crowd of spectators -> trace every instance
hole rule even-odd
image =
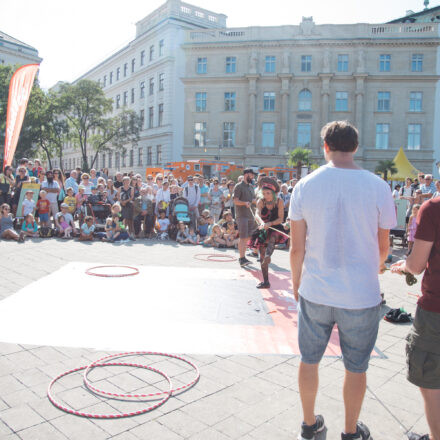
[[[238,246],[239,234],[235,218],[234,189],[237,183],[224,177],[205,178],[201,175],[188,176],[186,180],[174,178],[173,173],[149,175],[144,178],[139,174],[118,172],[110,177],[108,169],[97,170],[92,169],[87,173],[78,168],[65,173],[59,169],[45,170],[39,160],[21,159],[15,169],[8,165],[0,176],[0,238],[24,241],[26,237],[58,237],[67,239],[76,237],[80,240],[125,241],[140,239],[172,239],[184,244],[211,246],[225,248]],[[296,183],[295,179],[287,183],[279,181],[280,197],[283,201],[285,218],[289,207],[291,190]],[[179,221],[173,213],[173,204],[177,199],[184,200],[188,209],[188,221]],[[41,184],[37,202],[32,190],[27,189],[19,208],[19,202],[23,183],[34,183]],[[254,183],[257,187],[262,173]],[[239,176],[238,183],[242,182],[243,176]]]

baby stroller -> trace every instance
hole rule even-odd
[[[178,197],[173,200],[171,205],[169,218],[170,220],[170,230],[169,232],[170,238],[175,239],[177,235],[177,231],[179,222],[182,222],[188,225],[191,223],[191,219],[189,211],[189,205],[187,199],[183,197]]]
[[[111,204],[102,202],[98,202],[96,203],[89,203],[85,205],[85,209],[86,215],[93,216],[96,230],[105,231],[105,226],[106,220],[111,214]]]

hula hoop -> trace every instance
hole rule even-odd
[[[97,266],[87,269],[85,273],[88,275],[102,277],[125,277],[137,275],[139,274],[139,270],[137,268],[129,266],[113,265],[103,265],[101,266]],[[103,268],[110,268],[108,267],[120,268],[124,268],[132,270],[134,272],[129,273],[115,274],[106,274],[93,272],[93,270]]]
[[[65,376],[88,368],[88,366],[84,366],[70,370],[61,374],[52,380],[48,386],[47,395],[51,403],[56,407],[67,413],[82,417],[100,419],[116,419],[129,417],[147,413],[157,408],[162,405],[171,397],[172,391],[172,383],[169,377],[164,372],[149,366],[131,363],[110,363],[98,364],[94,363],[94,367],[115,366],[129,366],[146,369],[157,373],[163,376],[169,382],[169,390],[161,394],[165,394],[164,398],[157,403],[147,408],[128,413],[112,414],[107,414],[87,413],[75,410],[67,407],[58,402],[53,396],[51,391],[54,384],[60,379]]]
[[[216,254],[200,253],[202,254],[198,254],[194,255],[194,258],[201,261],[223,262],[232,262],[237,260],[237,258],[230,255],[225,254],[225,255],[220,254]]]
[[[128,352],[107,356],[96,361],[89,365],[85,370],[83,376],[83,380],[86,387],[98,394],[111,397],[126,398],[143,398],[159,396],[169,393],[173,394],[179,391],[187,389],[195,385],[198,381],[200,377],[200,373],[197,366],[193,363],[185,358],[170,354],[155,352],[142,351],[140,352]],[[133,356],[136,355],[154,355],[167,357],[179,360],[184,362],[191,366],[195,370],[196,374],[195,378],[192,381],[185,385],[169,391],[160,392],[145,394],[131,394],[127,393],[125,394],[111,393],[98,389],[91,384],[87,377],[91,370],[96,366],[102,366],[107,364],[105,361],[117,358],[129,356]]]

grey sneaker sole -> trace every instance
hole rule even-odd
[[[317,430],[315,436],[311,439],[307,439],[301,436],[303,435],[300,434],[298,435],[297,440],[316,440],[316,434],[318,434],[325,430],[326,428],[325,424],[323,424],[323,426],[318,429]]]

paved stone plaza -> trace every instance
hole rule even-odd
[[[121,420],[90,420],[67,414],[53,407],[46,396],[47,386],[52,378],[66,370],[88,364],[106,354],[87,347],[62,347],[32,346],[1,342],[0,347],[0,439],[46,440],[59,439],[85,440],[116,439],[125,440],[148,439],[154,440],[201,439],[279,440],[296,439],[302,418],[297,381],[298,357],[275,355],[202,355],[186,353],[200,368],[201,379],[195,387],[170,399],[165,405],[150,413]],[[29,241],[23,244],[0,241],[0,300],[5,299],[22,288],[72,262],[153,266],[172,266],[227,269],[236,268],[237,263],[214,263],[195,260],[193,256],[202,250],[198,247],[178,247],[173,243],[142,240],[132,243],[118,245],[96,242],[92,244],[52,239]],[[382,321],[377,345],[379,355],[371,360],[368,382],[370,388],[396,417],[392,416],[368,390],[361,418],[369,426],[375,440],[403,439],[404,431],[395,417],[407,428],[423,434],[428,432],[419,391],[405,380],[405,336],[409,329],[408,325],[395,325]],[[328,429],[320,438],[339,439],[343,425],[342,380],[344,369],[340,358],[331,357],[323,359],[317,409],[324,415]],[[75,408],[91,412],[106,413],[129,410],[126,402],[110,401],[93,395],[82,389],[81,372],[64,379],[54,391]],[[91,377],[106,389],[130,392],[146,389],[151,375],[124,367],[97,369]],[[413,314],[420,282],[410,289],[402,278],[388,272],[381,277],[383,291],[389,307],[403,307]],[[170,374],[175,384],[183,384],[191,379],[192,373],[178,362],[155,358],[154,365]],[[288,251],[276,251],[273,260],[277,271],[289,269]],[[256,294],[252,291],[240,300],[246,303]],[[75,283],[75,279],[66,279],[65,283]],[[140,409],[142,404],[135,402],[135,406]],[[21,325],[26,328],[27,323],[24,319]],[[104,307],[96,313],[106,312]],[[121,300],[127,292],[121,292]]]

